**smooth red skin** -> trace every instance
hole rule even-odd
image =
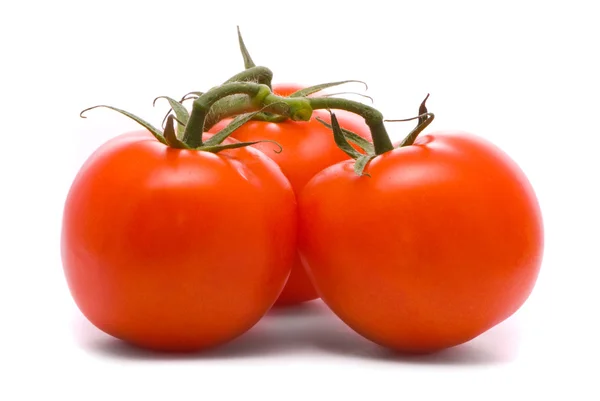
[[[277,141],[283,148],[282,153],[274,153],[279,148],[271,143],[260,143],[252,147],[262,151],[277,163],[291,183],[296,193],[300,192],[306,183],[316,174],[325,168],[349,158],[345,153],[338,148],[334,141],[332,131],[316,120],[317,116],[330,123],[330,113],[323,110],[315,110],[310,121],[306,122],[298,122],[289,120],[281,123],[269,123],[258,121],[250,121],[234,131],[231,137],[241,141],[253,141],[267,139]],[[318,298],[318,294],[313,287],[298,255],[293,263],[292,272],[288,281],[278,300],[276,305],[288,305],[300,303]],[[354,114],[340,110],[334,110],[341,126],[354,132],[365,138],[370,139],[370,131],[363,118]],[[274,92],[282,96],[288,96],[303,87],[296,84],[279,84],[274,86]],[[227,125],[229,121],[223,120],[209,131],[215,132]]]
[[[65,274],[74,300],[85,316],[100,329],[113,336],[146,348],[170,351],[193,351],[219,345],[235,338],[251,328],[274,304],[290,273],[290,266],[296,254],[296,200],[291,186],[276,164],[262,153],[250,148],[224,151],[218,154],[169,148],[155,140],[148,132],[137,132],[117,137],[99,148],[86,162],[73,182],[65,204],[62,235],[62,255]]]
[[[535,284],[542,260],[543,246],[543,225],[539,206],[532,187],[519,167],[504,153],[488,142],[461,132],[443,132],[419,137],[415,145],[394,150],[375,158],[365,169],[371,176],[358,177],[353,171],[351,161],[337,164],[316,175],[305,187],[299,199],[300,226],[299,231],[299,246],[311,278],[324,302],[346,323],[363,336],[381,345],[405,352],[430,352],[461,344],[479,335],[512,315],[527,299]]]

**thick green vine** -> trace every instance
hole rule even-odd
[[[356,160],[361,172],[370,158],[380,155],[394,148],[385,128],[384,121],[409,121],[407,120],[384,120],[382,114],[374,108],[365,104],[347,99],[330,97],[312,97],[296,96],[285,97],[274,94],[267,85],[250,82],[229,82],[213,88],[194,99],[191,114],[178,102],[171,98],[163,96],[158,98],[164,98],[168,101],[175,113],[175,117],[169,114],[164,133],[144,120],[126,111],[110,106],[96,106],[82,111],[82,118],[84,112],[97,107],[106,107],[119,112],[133,119],[146,128],[162,143],[175,148],[215,151],[222,150],[219,146],[235,129],[261,113],[268,113],[296,121],[308,121],[315,109],[341,109],[357,114],[364,118],[371,131],[373,145],[368,145],[355,134],[341,129],[334,114],[332,112],[332,125],[326,124],[333,130],[338,146]],[[203,136],[212,107],[218,102],[224,107],[222,100],[235,95],[235,102],[227,103],[225,108],[221,110],[219,115],[223,118],[237,116],[226,128],[213,137],[205,145]],[[400,145],[407,146],[413,143],[416,137],[433,119],[433,114],[427,112],[425,105],[426,98],[421,104],[419,117],[412,118],[420,120],[417,126]],[[363,149],[364,154],[357,152],[348,143],[348,139]],[[331,84],[319,85],[320,88],[347,82],[343,81]],[[178,127],[177,131],[173,128],[176,120]],[[366,156],[370,157],[367,161]]]
[[[144,120],[124,110],[110,106],[102,105],[92,107],[80,112],[83,118],[86,111],[99,107],[105,107],[116,111],[134,120],[151,132],[159,142],[174,148],[200,150],[216,152],[226,149],[252,145],[256,142],[248,143],[222,144],[241,125],[252,119],[279,122],[289,119],[296,121],[309,121],[315,109],[328,109],[331,114],[331,124],[318,120],[332,129],[335,141],[340,148],[356,161],[355,166],[356,173],[361,175],[369,161],[377,156],[394,149],[384,124],[385,121],[407,121],[418,118],[418,124],[401,143],[399,147],[412,145],[417,137],[433,121],[434,115],[428,112],[425,104],[429,95],[422,102],[419,109],[419,116],[404,120],[384,120],[382,114],[374,108],[359,102],[327,95],[319,97],[312,95],[324,89],[343,84],[362,81],[348,80],[321,84],[302,89],[287,97],[279,96],[272,92],[271,85],[273,74],[268,68],[255,65],[242,38],[238,26],[238,35],[240,50],[244,60],[245,69],[223,83],[205,92],[189,92],[179,101],[167,96],[157,97],[154,101],[165,98],[171,107],[163,121],[164,132]],[[371,132],[372,143],[351,132],[340,127],[332,109],[346,110],[363,117]],[[202,135],[220,121],[230,117],[235,117],[228,125],[205,142]],[[186,100],[193,100],[191,113],[181,104]],[[350,142],[363,151],[361,152],[355,149]]]

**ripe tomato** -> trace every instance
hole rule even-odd
[[[310,121],[305,122],[288,120],[281,123],[273,123],[258,121],[249,121],[233,132],[232,137],[241,141],[254,141],[264,139],[274,140],[284,148],[280,154],[273,151],[278,148],[272,143],[265,142],[252,146],[262,151],[274,160],[280,167],[291,183],[296,193],[300,192],[306,183],[317,173],[325,168],[341,161],[350,159],[347,155],[339,149],[335,143],[331,130],[316,120],[317,116],[327,122],[331,122],[330,113],[323,110],[315,110]],[[317,294],[312,286],[299,257],[296,256],[290,277],[277,302],[278,305],[296,304],[318,298]],[[343,111],[336,111],[336,115],[342,128],[348,129],[365,138],[370,139],[370,131],[363,118],[351,113]],[[273,86],[273,92],[282,96],[288,96],[303,87],[295,84],[279,84]],[[225,126],[229,121],[223,120],[209,131],[216,132]]]
[[[65,204],[62,237],[62,255],[65,274],[74,300],[85,316],[96,326],[112,336],[151,349],[182,351],[197,350],[223,343],[242,334],[255,324],[275,302],[290,273],[290,266],[296,254],[296,229],[297,212],[294,192],[278,166],[262,153],[248,147],[214,153],[170,148],[160,143],[146,131],[123,135],[107,142],[88,159],[74,180]]]
[[[540,209],[534,192],[524,173],[508,156],[487,141],[461,132],[443,132],[419,137],[414,145],[395,149],[373,159],[364,171],[371,176],[356,176],[352,162],[339,163],[316,175],[305,187],[299,198],[299,248],[312,280],[325,303],[344,321],[357,332],[376,343],[405,352],[429,352],[464,343],[496,325],[514,313],[527,299],[535,284],[541,264],[543,249],[543,228]]]

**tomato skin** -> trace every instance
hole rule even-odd
[[[310,121],[306,122],[288,120],[280,123],[273,123],[258,121],[249,121],[232,133],[231,137],[241,141],[255,141],[263,139],[268,139],[278,142],[283,148],[282,153],[274,153],[278,148],[275,144],[266,142],[257,144],[252,147],[262,151],[279,165],[297,194],[301,191],[305,184],[316,174],[327,167],[349,158],[335,143],[331,130],[316,120],[317,116],[330,124],[331,120],[329,112],[322,110],[315,110]],[[291,274],[287,284],[277,302],[278,305],[286,305],[295,304],[318,298],[299,257],[294,262]],[[352,113],[341,110],[335,110],[336,116],[341,126],[365,138],[370,140],[370,131],[363,118]],[[282,83],[273,86],[273,91],[281,96],[287,96],[304,87],[297,84]],[[229,121],[223,120],[209,131],[216,132],[226,126]]]
[[[371,175],[359,177],[353,172],[353,162],[339,163],[316,175],[305,187],[299,198],[299,248],[312,280],[322,299],[340,318],[361,335],[384,346],[404,352],[432,352],[469,341],[509,317],[526,301],[536,282],[543,255],[543,226],[541,212],[533,189],[522,171],[508,156],[487,141],[461,132],[441,132],[420,137],[414,145],[393,150],[373,159],[365,171]]]
[[[261,153],[251,148],[228,150],[217,153],[174,149],[161,144],[146,131],[121,135],[101,146],[84,164],[73,183],[65,203],[62,234],[62,256],[65,275],[74,300],[84,315],[98,328],[115,337],[146,348],[170,351],[194,351],[221,344],[241,335],[256,323],[274,303],[286,282],[296,250],[297,210],[293,190],[277,165]]]

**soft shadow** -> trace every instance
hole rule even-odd
[[[133,346],[107,335],[96,328],[79,314],[74,322],[74,337],[84,350],[105,357],[132,360],[170,360],[192,361],[216,359],[258,358],[266,356],[285,358],[296,355],[331,356],[343,358],[359,358],[382,363],[397,363],[451,365],[485,365],[511,362],[516,358],[518,347],[518,323],[513,317],[468,343],[439,352],[425,355],[406,355],[397,353],[366,340],[348,327],[321,302],[318,300],[290,307],[275,307],[254,327],[243,335],[229,343],[213,349],[196,353],[166,353],[150,351]]]
[[[231,342],[215,348],[195,353],[160,352],[144,349],[117,339],[102,332],[94,326],[79,313],[73,321],[73,330],[74,338],[84,350],[102,356],[116,358],[146,360],[189,360],[263,357],[269,355],[289,356],[293,354],[304,353],[308,350],[315,349],[312,339],[312,330],[323,325],[327,326],[329,320],[337,318],[319,301],[313,301],[290,307],[275,307],[249,331]]]
[[[517,329],[513,323],[508,321],[464,344],[429,354],[412,354],[400,353],[377,345],[361,338],[357,339],[355,333],[343,333],[335,338],[321,337],[319,343],[323,350],[331,353],[384,362],[430,365],[462,365],[466,366],[479,365],[490,365],[508,363],[515,360],[518,354],[518,342]]]

